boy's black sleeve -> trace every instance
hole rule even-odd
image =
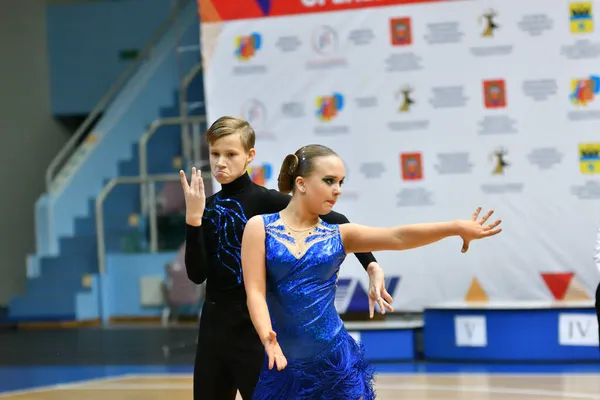
[[[286,208],[289,203],[291,199],[291,196],[277,191],[272,189],[268,189],[270,190],[265,191],[261,199],[261,210],[260,214],[267,214],[276,213],[281,211]]]
[[[206,280],[208,267],[202,230],[202,225],[197,227],[186,224],[185,264],[188,278],[193,282],[197,284],[201,284]]]

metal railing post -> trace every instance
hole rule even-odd
[[[158,252],[158,230],[157,221],[156,198],[156,181],[148,181],[149,189],[150,209],[149,214],[150,222],[149,220],[150,234],[150,252],[154,253]],[[179,177],[179,175],[176,176]]]
[[[148,140],[150,139],[159,128],[165,124],[164,120],[159,119],[152,122],[146,132],[141,137],[138,143],[139,155],[139,173],[142,178],[145,178],[148,174],[147,145]],[[141,214],[145,216],[148,212],[148,200],[146,187],[145,183],[140,185]]]
[[[192,163],[191,159],[193,152],[193,140],[190,140],[189,128],[188,121],[189,123],[188,112],[189,114],[187,99],[187,92],[192,81],[202,70],[202,61],[193,67],[184,78],[181,83],[179,96],[180,104],[180,114],[183,119],[183,124],[181,133],[182,139],[183,153],[187,163]]]
[[[198,167],[201,161],[201,131],[199,122],[192,125],[192,165],[196,165]]]
[[[139,173],[142,178],[148,176],[148,161],[147,146],[149,141],[159,128],[163,126],[178,125],[182,124],[183,119],[180,117],[170,117],[156,120],[150,124],[149,128],[142,136],[138,144],[139,152]],[[149,212],[148,193],[148,187],[145,183],[140,186],[141,213],[146,216]],[[195,116],[193,117],[188,117],[188,121],[192,123],[196,123],[200,124],[205,122],[206,120],[205,116]]]

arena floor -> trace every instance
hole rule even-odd
[[[495,400],[522,399],[526,400],[559,399],[600,399],[600,366],[598,372],[582,373],[473,373],[466,372],[456,373],[384,373],[379,375],[376,383],[377,399],[384,400],[409,399],[414,400],[457,400],[478,399]],[[68,381],[40,387],[36,387],[36,378],[23,372],[22,378],[27,387],[19,390],[0,393],[0,398],[25,400],[104,399],[109,398],[115,400],[180,400],[192,398],[192,379],[189,373],[136,373],[88,380],[77,380],[77,369],[64,372],[71,377]]]
[[[192,399],[192,366],[194,355],[196,327],[185,329],[75,329],[46,331],[0,332],[0,399],[59,400],[92,400],[109,398],[113,400],[175,400]],[[470,400],[477,399],[490,400],[521,399],[525,400],[550,399],[600,399],[600,359],[598,363],[577,364],[486,364],[416,363],[376,364],[377,377],[376,386],[378,400]]]

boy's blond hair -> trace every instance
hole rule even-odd
[[[206,133],[206,139],[208,144],[210,145],[220,138],[233,134],[239,133],[245,151],[248,152],[255,146],[255,132],[250,123],[242,119],[229,116],[223,116],[216,120],[208,129]]]

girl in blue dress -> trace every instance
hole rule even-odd
[[[277,183],[281,192],[293,194],[289,205],[281,212],[253,217],[247,223],[243,236],[241,253],[243,273],[249,311],[253,324],[265,347],[266,360],[254,394],[253,400],[370,400],[375,398],[372,369],[364,357],[364,349],[347,333],[334,305],[336,286],[340,266],[348,253],[387,250],[405,250],[427,245],[451,236],[460,236],[463,240],[463,252],[467,252],[470,241],[492,236],[500,232],[499,220],[485,226],[493,210],[478,220],[481,209],[477,209],[471,220],[418,224],[388,228],[377,228],[351,224],[336,225],[325,223],[319,216],[330,212],[342,192],[344,177],[344,163],[330,148],[319,145],[308,145],[285,157]]]

